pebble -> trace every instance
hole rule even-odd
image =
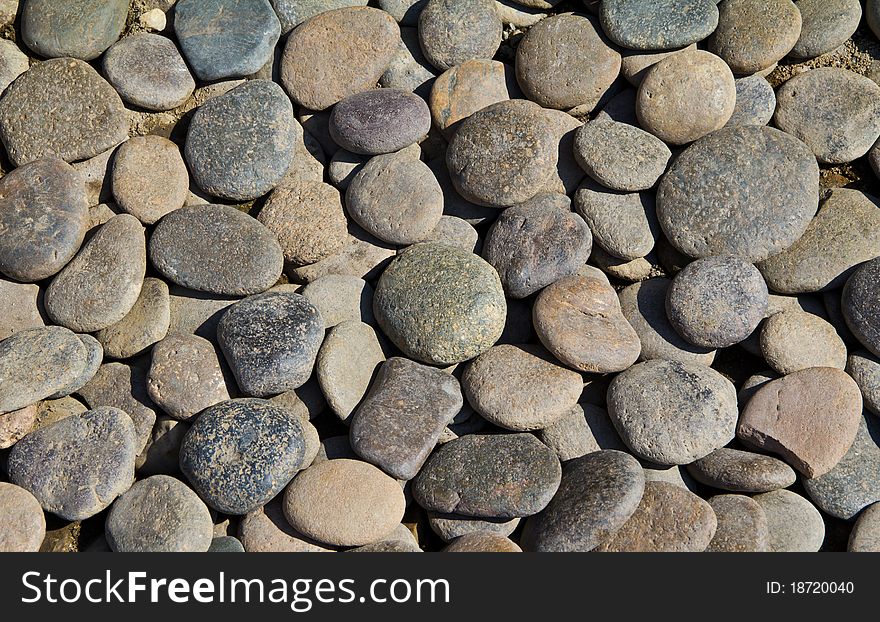
[[[725,126],[729,128],[747,126],[767,126],[772,119],[777,105],[776,94],[772,86],[763,76],[753,75],[736,79],[736,104],[732,115]]]
[[[147,377],[147,394],[165,413],[178,420],[189,421],[206,408],[230,398],[224,379],[218,355],[210,341],[198,336],[175,333],[167,336],[154,346],[151,353],[151,364]]]
[[[174,30],[183,53],[196,76],[203,81],[212,81],[229,78],[246,76],[256,73],[270,61],[281,33],[280,22],[268,0],[179,0],[175,6]]]
[[[609,189],[626,192],[652,189],[665,171],[672,154],[666,144],[651,134],[633,126],[608,120],[596,120],[583,125],[577,132],[574,145],[574,154],[579,164],[590,177]]]
[[[401,26],[417,26],[418,22],[418,17],[428,0],[378,0],[378,7],[390,14]]]
[[[462,392],[457,379],[446,372],[399,357],[393,357],[381,364],[366,396],[351,417],[350,438],[352,449],[361,457],[397,479],[409,480],[416,476],[435,447],[443,431],[461,409],[463,404]]]
[[[85,348],[86,355],[85,360],[85,365],[74,379],[56,392],[50,395],[48,399],[58,399],[69,395],[79,390],[93,378],[97,372],[102,362],[104,354],[103,348],[98,340],[91,335],[85,334],[77,335]]]
[[[419,14],[418,30],[422,51],[429,62],[441,71],[447,70],[468,60],[480,58],[490,59],[494,56],[502,41],[502,23],[491,0],[429,0]]]
[[[677,158],[661,181],[657,192],[657,212],[663,231],[676,249],[694,258],[722,254],[735,254],[748,261],[759,261],[785,250],[801,237],[818,208],[818,165],[809,148],[796,138],[773,128],[741,127],[720,130],[696,142]]]
[[[659,259],[653,251],[644,257],[629,261],[615,257],[605,251],[598,244],[594,247],[591,260],[611,277],[629,283],[637,282],[650,279],[663,273],[659,268]]]
[[[190,426],[167,416],[158,417],[145,447],[138,457],[136,464],[138,475],[153,475],[157,474],[174,475],[179,474],[179,452],[184,437]]]
[[[449,140],[463,121],[474,113],[490,105],[503,101],[509,100],[516,91],[515,76],[511,67],[498,61],[483,59],[472,59],[455,66],[438,76],[432,86],[428,103],[434,124]]]
[[[705,456],[733,440],[738,416],[736,393],[733,384],[716,371],[698,364],[658,360],[639,363],[614,378],[608,389],[608,412],[615,427],[628,447],[639,457],[663,465],[688,464]]]
[[[316,111],[326,110],[346,97],[373,88],[397,52],[400,39],[400,31],[393,18],[383,11],[369,7],[349,7],[321,13],[294,30],[288,38],[281,61],[280,82],[296,103]]]
[[[308,283],[330,274],[338,274],[355,276],[366,279],[373,279],[384,269],[396,253],[394,247],[381,241],[364,231],[354,223],[349,220],[348,227],[348,236],[341,252],[311,265],[289,270],[289,275],[292,280],[299,282]]]
[[[864,510],[859,517],[854,526],[850,535],[847,550],[851,552],[880,552],[880,503],[876,503]]]
[[[281,29],[282,35],[286,35],[302,23],[321,13],[342,8],[367,5],[367,0],[270,0],[273,7],[281,23]]]
[[[124,143],[115,153],[111,176],[112,192],[117,205],[126,212],[135,216],[145,225],[154,224],[167,214],[184,206],[189,194],[189,175],[181,153],[174,143],[162,137],[152,136],[135,137]]]
[[[241,519],[239,531],[239,538],[246,552],[331,552],[331,550],[308,538],[291,527],[284,515],[281,500],[277,499],[249,513]]]
[[[6,482],[0,482],[0,552],[37,552],[46,534],[46,520],[39,502],[32,494],[25,489]]]
[[[123,359],[135,356],[142,353],[151,346],[164,338],[168,331],[170,320],[170,299],[168,286],[159,279],[149,277],[144,280],[139,297],[129,313],[118,322],[97,332],[96,337],[102,346],[104,354],[110,358]]]
[[[565,110],[579,108],[589,112],[596,106],[618,76],[621,66],[621,57],[603,35],[596,19],[570,12],[546,18],[530,28],[520,42],[516,52],[516,73],[519,85],[528,98],[544,107]]]
[[[555,422],[539,431],[537,435],[541,441],[556,452],[557,456],[563,463],[603,449],[611,449],[626,451],[626,447],[620,439],[606,411],[602,408],[589,404],[578,404]]]
[[[770,545],[770,536],[768,520],[761,506],[751,498],[743,495],[717,495],[707,501],[714,511],[717,519],[717,530],[705,551],[711,552],[768,552]]]
[[[403,491],[397,482],[374,466],[357,460],[337,459],[318,463],[299,473],[284,493],[283,510],[288,522],[297,530],[309,537],[332,546],[359,546],[378,541],[391,534],[403,518],[405,503]]]
[[[263,292],[277,282],[283,267],[283,253],[273,233],[252,217],[230,206],[218,205],[200,205],[176,210],[165,217],[157,224],[150,239],[149,254],[152,265],[169,280],[184,287],[213,294],[240,296]]]
[[[469,252],[476,252],[478,244],[480,245],[479,234],[476,229],[464,220],[454,216],[443,215],[440,219],[437,225],[428,237],[422,241],[440,243],[458,247]]]
[[[647,193],[624,193],[610,190],[588,177],[575,192],[573,204],[575,211],[585,220],[593,234],[597,246],[613,257],[627,261],[643,258],[651,252],[655,245],[659,230],[656,217],[656,208],[653,194]]]
[[[795,310],[787,310],[772,316],[763,323],[760,334],[760,345],[762,355],[771,368],[783,375],[810,368],[820,367],[845,369],[847,357],[847,348],[830,323],[812,314]]]
[[[644,79],[639,87],[636,104],[636,112],[641,126],[665,142],[675,145],[685,145],[725,126],[732,115],[736,104],[736,86],[733,73],[721,58],[703,50],[689,50],[673,55],[657,63]]]
[[[622,55],[621,74],[632,86],[638,88],[644,78],[657,63],[671,56],[683,51],[689,51],[698,49],[695,43],[686,47],[670,51],[621,50]]]
[[[880,258],[862,264],[848,280],[842,294],[842,308],[847,325],[857,339],[874,355],[880,356],[880,318],[876,312],[880,301]]]
[[[448,543],[460,537],[473,533],[491,533],[506,537],[511,535],[521,522],[521,518],[505,519],[480,519],[454,514],[445,514],[433,512],[427,512],[430,527],[443,541]]]
[[[578,164],[574,154],[574,145],[576,133],[583,123],[567,112],[553,109],[544,109],[544,115],[550,124],[552,138],[557,147],[557,156],[555,168],[537,195],[546,194],[570,195],[574,192],[585,177],[585,172]]]
[[[35,64],[4,91],[0,107],[0,136],[10,161],[17,167],[44,157],[57,156],[69,163],[94,157],[123,142],[128,137],[129,121],[119,95],[93,68],[83,61],[62,57]]]
[[[146,29],[157,32],[165,30],[167,23],[167,18],[164,12],[159,8],[155,8],[142,13],[139,19],[139,24]]]
[[[169,289],[170,295],[170,320],[169,333],[195,334],[210,340],[215,339],[216,335],[216,326],[226,308],[235,302],[235,298],[191,290],[173,284]]]
[[[544,509],[554,496],[560,484],[561,468],[555,453],[529,433],[493,435],[468,435],[444,444],[433,453],[412,484],[412,494],[417,503],[429,512],[454,513],[483,518],[510,518],[530,516]]]
[[[371,325],[375,323],[372,310],[373,304],[373,287],[361,278],[349,275],[328,275],[317,279],[303,287],[300,293],[312,303],[318,310],[324,322],[325,329],[329,329],[345,321],[352,320],[361,321]]]
[[[244,553],[245,550],[241,542],[237,538],[230,536],[213,537],[207,553]]]
[[[574,274],[589,258],[592,246],[592,235],[586,222],[566,209],[550,204],[540,196],[534,200],[505,210],[493,224],[486,236],[482,255],[489,264],[497,270],[507,295],[517,299],[528,297],[561,278]]]
[[[110,549],[117,552],[206,552],[211,545],[213,537],[213,525],[208,508],[190,488],[177,479],[164,475],[156,475],[137,482],[114,503],[107,517],[105,532]]]
[[[427,162],[444,193],[444,214],[460,217],[475,226],[486,222],[490,222],[496,218],[499,212],[494,208],[474,204],[459,194],[452,181],[449,170],[446,165],[445,154]]]
[[[446,159],[452,181],[457,191],[466,199],[476,204],[497,207],[506,207],[527,201],[536,195],[554,171],[558,160],[558,142],[553,138],[550,124],[541,107],[526,100],[509,100],[491,105],[473,114],[461,123],[448,148]]]
[[[684,267],[673,279],[667,294],[667,313],[672,325],[681,336],[694,345],[711,348],[724,348],[743,341],[752,333],[767,314],[769,303],[768,290],[760,272],[752,264],[732,255],[701,258]]]
[[[871,412],[880,416],[880,360],[865,351],[850,353],[847,362],[846,371],[857,383],[862,393],[865,407]]]
[[[134,480],[134,464],[137,451],[136,431],[131,420],[123,411],[111,408],[98,408],[79,415],[74,415],[47,427],[29,434],[15,445],[9,455],[8,469],[10,481],[27,490],[36,497],[43,509],[69,521],[76,521],[91,517],[108,507],[119,495],[128,490]]]
[[[822,545],[825,537],[825,526],[821,514],[811,503],[801,496],[788,490],[777,490],[752,497],[764,510],[769,529],[771,552],[818,552]]]
[[[18,47],[13,41],[3,40],[0,44],[0,94],[19,76],[29,69],[29,58]]]
[[[591,453],[566,464],[559,490],[544,510],[527,521],[521,540],[525,550],[543,552],[585,552],[593,550],[627,523],[639,506],[646,487],[644,471],[635,458],[621,451],[606,450]]]
[[[120,37],[125,26],[129,5],[129,0],[29,0],[23,3],[21,18],[21,33],[24,43],[32,50],[41,56],[49,58],[71,57],[87,61],[97,58]]]
[[[306,450],[303,425],[298,418],[288,411],[264,400],[250,398],[225,401],[210,407],[202,412],[185,436],[180,449],[180,468],[201,498],[211,507],[226,514],[242,515],[255,510],[277,495],[303,465]]]
[[[420,46],[417,28],[400,28],[400,39],[396,52],[379,80],[379,87],[390,89],[400,89],[407,92],[414,93],[426,101],[436,75],[436,71],[425,58]]]
[[[538,430],[550,425],[569,411],[577,404],[583,385],[581,374],[558,365],[540,346],[503,344],[495,346],[483,353],[467,366],[462,377],[462,388],[469,404],[487,421],[505,429],[519,432]]]
[[[780,460],[769,456],[730,448],[720,448],[688,465],[688,473],[699,482],[707,486],[733,492],[752,493],[761,493],[789,487],[796,482],[797,476],[793,469]]]
[[[603,0],[599,10],[602,26],[609,38],[622,47],[639,50],[665,50],[681,48],[705,39],[713,32],[718,24],[719,13],[715,3],[711,0],[655,0],[651,2],[624,0]]]
[[[743,411],[738,425],[737,436],[747,444],[761,450],[778,454],[799,472],[810,478],[818,477],[830,471],[843,458],[857,434],[862,408],[861,395],[855,382],[843,371],[831,368],[812,368],[793,373],[764,385],[750,400]]]
[[[795,59],[811,59],[835,50],[844,44],[855,32],[861,20],[862,8],[860,0],[799,0],[795,2],[802,19],[801,33],[789,56]]]
[[[559,279],[540,292],[533,306],[533,321],[536,332],[542,344],[561,362],[581,372],[604,373],[620,372],[632,366],[638,358],[641,348],[639,337],[622,313],[619,300],[614,290],[607,281],[597,277],[581,276],[576,275]]]
[[[518,545],[507,538],[498,534],[476,532],[461,536],[453,541],[444,548],[442,552],[453,553],[511,553],[522,552],[522,550]]]
[[[205,193],[230,200],[248,201],[268,193],[282,180],[290,167],[294,151],[295,121],[290,100],[279,85],[265,80],[250,80],[223,95],[211,99],[197,109],[192,119],[186,139],[184,154],[193,180]]]
[[[31,282],[39,281],[57,274],[73,257],[83,242],[88,220],[88,206],[81,178],[73,168],[62,160],[53,157],[38,160],[21,166],[6,174],[0,181],[0,272],[16,281]]]
[[[495,270],[479,257],[458,248],[441,244],[418,244],[404,251],[386,268],[377,285],[374,297],[374,313],[378,323],[390,340],[410,358],[430,364],[450,365],[474,358],[492,346],[502,335],[506,317],[506,303],[501,283]],[[448,326],[456,326],[454,333],[448,330]]]
[[[708,49],[722,58],[735,73],[743,75],[755,74],[772,66],[787,55],[797,44],[802,28],[802,17],[796,5],[790,0],[726,0],[719,7],[718,25],[708,42]]]
[[[258,397],[268,397],[302,386],[311,375],[324,334],[324,324],[318,309],[300,294],[274,292],[249,297],[231,306],[220,321],[217,331],[217,340],[243,393]]]
[[[193,94],[196,84],[177,48],[171,40],[159,35],[143,33],[129,36],[113,45],[103,57],[104,74],[125,102],[150,111],[164,111],[173,109],[184,104]]]
[[[37,404],[32,404],[23,408],[7,413],[0,415],[0,449],[6,449],[12,446],[31,431],[36,421],[38,414]]]
[[[426,102],[416,95],[399,89],[383,88],[350,95],[335,105],[331,114],[329,130],[332,138],[342,148],[354,153],[366,155],[376,155],[396,152],[423,139],[431,128],[431,114]]]

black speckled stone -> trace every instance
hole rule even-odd
[[[720,448],[708,455],[689,464],[687,468],[690,475],[699,482],[711,487],[733,492],[760,493],[788,487],[795,483],[797,477],[793,469],[782,461],[770,456],[729,448]]]
[[[718,24],[719,13],[715,3],[711,0],[605,0],[600,5],[599,14],[603,28],[608,36],[616,43],[627,48],[641,50],[670,50],[684,47],[702,40],[712,34]]]
[[[306,382],[311,375],[317,354],[324,337],[324,323],[317,308],[304,297],[298,294],[278,292],[269,292],[247,298],[231,306],[218,324],[217,339],[241,389],[246,394],[259,397],[267,397],[298,388]]]
[[[375,89],[349,96],[338,103],[331,112],[329,129],[331,137],[344,149],[356,154],[373,155],[395,152],[415,143],[426,136],[431,127],[431,114],[427,104],[423,99],[412,93],[396,89]]]
[[[491,0],[429,0],[420,13],[418,28],[422,51],[429,62],[443,72],[468,60],[478,58],[492,58],[500,45],[502,37],[502,23]]]
[[[876,356],[880,356],[880,315],[877,311],[880,307],[880,257],[865,263],[851,276],[843,290],[842,301],[842,308],[847,325],[859,341]]]
[[[261,399],[238,399],[220,403],[203,411],[184,438],[180,452],[181,469],[200,496],[211,507],[226,514],[242,515],[255,510],[277,495],[303,465],[305,450],[305,439],[302,426],[298,418],[286,410]]]
[[[22,2],[21,33],[22,39],[27,46],[41,56],[50,58],[61,57],[71,57],[88,61],[96,58],[118,39],[124,28],[129,7],[129,0],[29,0]]]

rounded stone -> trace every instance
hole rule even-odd
[[[97,58],[120,37],[125,26],[130,0],[29,0],[23,3],[21,18],[21,37],[25,44],[36,53],[46,58],[71,57],[87,61]]]
[[[522,550],[518,545],[507,538],[498,534],[476,532],[461,536],[453,541],[444,548],[442,552],[453,553],[509,553],[522,552]]]
[[[759,270],[749,263],[730,254],[699,259],[687,265],[674,277],[667,294],[667,314],[672,325],[681,336],[694,345],[711,348],[724,348],[738,343],[750,336],[767,314],[769,302],[768,290]]]
[[[306,447],[303,425],[297,417],[289,411],[264,400],[250,398],[225,401],[204,410],[187,432],[180,449],[180,468],[201,498],[211,507],[226,514],[242,515],[255,510],[277,495],[303,465]]]
[[[527,201],[537,194],[554,171],[558,160],[558,142],[553,139],[549,122],[540,106],[526,100],[510,100],[491,105],[473,114],[461,123],[447,150],[446,160],[454,186],[463,197],[480,205],[504,207]]]
[[[515,206],[504,211],[493,224],[485,238],[483,256],[498,272],[506,292],[513,298],[525,298],[561,278],[574,274],[589,258],[592,247],[592,236],[589,228],[583,219],[565,209],[537,201]]]
[[[68,417],[52,425],[29,434],[15,445],[9,455],[8,469],[10,481],[32,493],[45,510],[70,521],[80,520],[91,517],[105,509],[121,494],[130,488],[134,478],[135,459],[137,451],[136,431],[131,419],[126,413],[114,408],[99,408]]]
[[[136,217],[144,224],[154,224],[167,214],[184,206],[189,196],[189,175],[182,156],[177,146],[169,140],[159,136],[151,135],[131,138],[116,151],[112,167],[111,180],[113,195],[120,208]]]
[[[477,256],[455,247],[439,244],[418,244],[404,251],[386,268],[377,285],[374,297],[374,315],[386,335],[409,357],[431,364],[450,365],[476,357],[494,344],[502,334],[506,318],[506,303],[500,279],[492,267]]]
[[[269,292],[249,297],[231,306],[222,317],[217,327],[217,340],[243,393],[258,397],[267,397],[300,387],[310,378],[324,334],[324,323],[318,310],[304,297],[298,294],[278,292]]]
[[[437,225],[428,237],[423,242],[430,242],[441,243],[459,247],[469,252],[475,252],[477,246],[479,242],[479,235],[475,228],[465,220],[454,216],[443,215]]]
[[[6,449],[12,446],[31,431],[37,419],[38,413],[38,408],[37,404],[32,404],[23,408],[8,413],[0,414],[0,449]]]
[[[725,0],[719,7],[718,25],[708,42],[708,49],[722,58],[735,73],[745,75],[753,74],[769,68],[788,54],[798,42],[802,27],[802,17],[796,5],[790,0]]]
[[[278,84],[265,80],[251,80],[218,97],[213,98],[198,108],[189,127],[184,152],[193,180],[202,190],[211,195],[232,200],[248,201],[261,196],[274,188],[285,176],[290,166],[294,151],[294,117],[290,100]]]
[[[623,371],[635,363],[640,353],[641,347],[638,335],[622,314],[619,300],[614,290],[606,281],[596,277],[574,275],[557,280],[542,291],[534,303],[532,313],[534,328],[541,342],[556,358],[566,365],[583,372],[596,373],[611,373]]]
[[[835,50],[842,45],[854,34],[860,23],[862,14],[862,7],[859,0],[797,0],[796,5],[802,19],[802,28],[797,42],[789,54],[794,59],[811,59]]]
[[[789,487],[796,482],[797,476],[793,469],[780,460],[769,456],[730,448],[720,448],[688,465],[688,473],[699,482],[711,487],[733,492],[754,493],[761,493]]]
[[[468,60],[480,58],[491,59],[499,48],[502,38],[502,23],[491,0],[429,0],[420,13],[418,26],[421,48],[427,60],[442,72]]]
[[[58,58],[34,65],[5,90],[0,105],[0,136],[10,160],[16,167],[53,154],[69,163],[96,157],[128,138],[129,121],[119,95],[93,68],[83,61],[69,58]]]
[[[294,101],[307,108],[318,111],[325,110],[350,95],[374,88],[379,79],[398,50],[400,31],[393,18],[383,11],[369,7],[349,7],[320,13],[294,30],[287,41],[281,61],[281,83]]]
[[[566,13],[546,18],[530,28],[520,42],[516,54],[516,74],[520,87],[529,99],[547,108],[566,110],[582,107],[588,111],[594,108],[618,76],[621,66],[621,56],[607,41],[594,18],[572,13]]]
[[[732,383],[712,369],[697,364],[658,360],[653,360],[638,364],[617,376],[610,384],[607,395],[608,411],[614,425],[626,445],[640,458],[662,465],[688,464],[713,452],[733,439],[738,417],[736,391]]]
[[[213,534],[213,524],[209,509],[191,489],[179,480],[165,475],[156,475],[137,482],[114,503],[107,517],[105,532],[110,549],[117,552],[206,552],[211,545]]]
[[[18,167],[0,179],[0,272],[18,281],[31,282],[42,280],[56,274],[73,258],[83,241],[88,221],[88,209],[84,186],[78,172],[59,158],[46,158]]]
[[[880,503],[876,503],[862,511],[851,532],[847,550],[850,552],[880,552]]]
[[[164,111],[173,109],[185,103],[193,94],[196,84],[177,48],[170,39],[156,34],[141,33],[128,36],[112,46],[103,57],[104,74],[125,102],[150,111]]]
[[[725,127],[756,126],[766,126],[771,120],[776,109],[776,92],[764,76],[755,75],[735,79],[736,91],[736,103],[733,113]]]
[[[621,74],[632,86],[638,88],[644,78],[656,64],[668,57],[679,53],[683,51],[688,51],[697,49],[696,43],[683,48],[669,51],[657,51],[621,50],[622,57]]]
[[[528,551],[549,552],[586,552],[594,549],[623,526],[638,508],[646,486],[644,471],[638,461],[630,455],[620,451],[607,450],[595,452],[566,463],[559,489],[543,512],[529,519],[522,536],[523,547]]]
[[[308,284],[299,292],[311,302],[319,311],[324,321],[324,325],[326,329],[332,328],[342,322],[351,320],[360,321],[370,324],[374,324],[375,320],[372,309],[374,292],[372,287],[363,279],[350,275],[329,275],[319,278]]]
[[[385,361],[385,356],[375,330],[367,324],[354,320],[345,320],[329,331],[318,353],[315,370],[317,375],[318,382],[332,412],[343,422],[347,422],[366,394],[380,365]]]
[[[574,146],[574,153],[578,163],[592,179],[613,190],[632,192],[653,188],[666,169],[672,154],[665,143],[651,134],[637,127],[609,120],[595,120],[584,125],[577,131]]]
[[[342,8],[367,5],[367,0],[270,0],[273,7],[281,23],[282,35],[285,35],[304,22],[321,13],[331,10]],[[382,8],[391,12],[383,6]]]
[[[863,396],[864,406],[873,413],[880,416],[880,360],[865,351],[850,354],[847,361],[846,371],[857,383]]]
[[[538,432],[538,438],[554,450],[561,461],[566,462],[603,449],[627,450],[613,426],[607,412],[602,408],[589,404],[579,404],[554,423]]]
[[[735,254],[748,261],[759,261],[783,251],[801,237],[818,208],[818,165],[809,148],[798,139],[778,130],[762,127],[725,128],[696,142],[677,158],[661,181],[657,192],[657,210],[661,226],[672,245],[686,255],[696,258],[722,254]]]
[[[681,48],[704,39],[712,33],[718,24],[719,13],[715,3],[711,0],[655,0],[650,2],[627,0],[605,0],[600,4],[599,13],[603,29],[614,42],[626,48],[641,50],[665,50]]]
[[[443,212],[444,203],[442,189],[428,166],[419,160],[405,157],[398,153],[373,156],[351,181],[346,194],[346,206],[351,217],[369,233],[390,244],[405,245],[416,243],[426,238],[438,224]]]
[[[331,552],[331,550],[308,538],[291,527],[284,515],[282,506],[281,499],[276,499],[264,506],[249,513],[241,519],[239,530],[239,538],[246,552]]]
[[[320,542],[334,546],[360,546],[380,540],[392,533],[403,517],[405,506],[404,494],[399,484],[374,466],[357,460],[337,459],[317,463],[298,474],[285,492],[283,503],[284,514],[290,524],[303,534]]]
[[[758,495],[752,498],[763,508],[768,523],[771,552],[818,552],[823,543],[825,535],[825,527],[822,515],[811,503],[801,496],[788,490],[783,489]]]
[[[604,251],[613,258],[631,261],[646,257],[654,248],[659,232],[656,216],[656,208],[653,194],[645,192],[624,193],[610,190],[588,177],[575,192],[573,204],[575,211],[585,220],[593,234],[597,247],[594,251],[594,259],[598,250]]]
[[[230,536],[221,536],[213,538],[207,552],[212,553],[244,553],[245,550],[241,542],[237,538]]]
[[[431,127],[431,115],[427,103],[415,94],[397,89],[375,89],[348,96],[333,107],[330,119],[329,131],[332,138],[342,148],[354,153],[366,155],[379,155],[398,151],[417,142],[426,136]]]
[[[714,511],[717,519],[717,530],[705,551],[712,552],[769,552],[770,542],[769,524],[763,509],[755,500],[743,495],[717,495],[707,501]]]
[[[149,277],[144,280],[138,297],[132,309],[118,322],[98,331],[95,336],[103,348],[103,354],[111,358],[124,359],[141,354],[151,346],[165,337],[170,326],[170,299],[168,286],[160,279]]]
[[[174,283],[194,290],[232,296],[241,296],[265,291],[279,280],[283,266],[283,253],[273,233],[252,217],[230,206],[216,205],[200,205],[176,210],[165,217],[157,224],[150,239],[149,254],[151,262],[158,271]]]
[[[6,482],[0,482],[0,552],[37,552],[46,534],[46,522],[42,507],[37,499],[25,489]]]
[[[725,126],[732,115],[736,104],[736,85],[732,72],[721,58],[703,50],[692,50],[673,55],[657,63],[644,79],[639,87],[636,104],[636,113],[641,126],[665,142],[676,145],[687,144]]]
[[[434,81],[429,98],[430,111],[434,124],[448,139],[452,136],[462,121],[474,113],[488,106],[511,98],[511,93],[514,89],[512,72],[510,67],[500,62],[486,59],[471,59],[451,68],[442,74]]]
[[[796,310],[788,310],[773,315],[764,322],[760,334],[761,353],[771,368],[783,375],[813,367],[846,368],[847,348],[831,324],[812,314]]]
[[[880,306],[880,257],[863,264],[848,280],[842,294],[842,308],[846,323],[856,338],[874,355],[880,356],[880,318],[876,311]]]
[[[505,537],[510,536],[520,523],[521,518],[505,519],[479,519],[456,514],[445,514],[433,512],[427,512],[430,528],[445,542],[450,542],[462,536],[473,533],[493,533]]]

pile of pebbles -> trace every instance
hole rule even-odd
[[[0,215],[0,550],[29,551],[880,551],[880,203],[880,43],[880,0],[798,0],[0,0],[0,140],[3,144]]]

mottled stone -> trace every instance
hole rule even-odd
[[[87,334],[76,335],[80,340],[85,348],[85,364],[75,378],[47,398],[50,399],[57,399],[71,394],[79,390],[93,378],[97,372],[103,360],[104,355],[103,348],[99,341],[92,336]]]
[[[608,120],[597,120],[586,124],[577,132],[574,145],[574,154],[579,164],[592,179],[613,190],[632,192],[649,189],[654,186],[665,171],[672,154],[668,147],[659,139],[645,131],[633,126]]]
[[[802,19],[797,6],[790,0],[725,0],[719,7],[718,25],[708,42],[708,49],[723,58],[735,73],[744,75],[753,74],[768,68],[788,54],[795,46],[801,33]]]
[[[420,13],[418,26],[420,43],[425,56],[432,65],[443,71],[469,60],[479,58],[489,59],[493,57],[501,44],[502,36],[502,24],[496,12],[494,4],[491,0],[429,0]]]
[[[862,511],[851,532],[847,550],[851,552],[880,552],[880,503],[876,503]]]
[[[860,0],[797,0],[796,5],[802,19],[802,26],[799,38],[789,54],[793,59],[811,59],[832,51],[844,44],[855,32],[861,20],[862,8]]]
[[[766,126],[771,120],[776,108],[776,94],[771,84],[762,76],[756,75],[735,79],[736,91],[736,103],[733,113],[725,127],[756,126]]]
[[[714,511],[717,519],[717,530],[705,551],[712,552],[769,552],[770,542],[770,535],[768,521],[763,509],[755,500],[743,495],[717,495],[707,501]]]
[[[605,0],[600,4],[599,13],[603,29],[614,42],[623,47],[640,50],[664,50],[680,48],[705,39],[713,32],[718,24],[718,9],[712,0],[654,0],[650,2],[627,0]]]
[[[246,552],[240,540],[232,536],[213,537],[207,552],[212,553],[241,553]]]
[[[455,66],[438,76],[432,86],[429,102],[431,115],[435,126],[448,138],[452,136],[462,121],[474,113],[490,105],[510,99],[514,89],[512,68],[500,62],[486,59],[472,59]]]
[[[119,38],[125,25],[129,7],[129,0],[29,0],[23,4],[21,16],[21,35],[24,42],[31,50],[46,58],[71,57],[88,61],[98,57]]]
[[[823,544],[825,533],[825,527],[822,515],[811,503],[801,496],[788,490],[777,490],[752,497],[764,510],[769,529],[771,552],[817,552]]]
[[[711,487],[733,492],[756,493],[767,492],[788,487],[795,483],[797,477],[793,469],[778,459],[760,454],[729,448],[720,448],[688,465],[688,473],[699,482]]]
[[[846,372],[855,380],[861,391],[865,407],[876,415],[880,416],[880,360],[865,351],[851,353],[847,360]]]
[[[880,356],[880,315],[876,311],[880,306],[880,257],[863,264],[848,280],[842,294],[842,308],[847,325],[857,339],[870,351],[876,356]]]
[[[189,175],[181,153],[174,143],[162,137],[153,135],[131,138],[116,151],[113,161],[111,179],[113,195],[118,206],[123,210],[135,216],[144,224],[154,224],[167,214],[184,206],[189,192]]]
[[[787,310],[769,317],[763,324],[760,333],[760,345],[762,355],[771,368],[783,375],[810,368],[823,367],[845,369],[848,349],[831,324],[814,315],[796,310]]]
[[[659,232],[656,216],[656,208],[653,194],[645,192],[622,193],[610,190],[588,177],[581,185],[575,194],[573,203],[575,211],[585,220],[593,234],[596,245],[613,257],[627,261],[643,258],[654,248]]]
[[[329,331],[318,353],[315,368],[318,382],[332,412],[343,422],[347,422],[366,394],[380,365],[385,361],[385,355],[375,331],[371,326],[356,320],[345,320]]]
[[[37,552],[46,534],[46,523],[42,508],[38,500],[29,492],[23,488],[4,482],[0,482],[0,552]]]
[[[335,105],[330,117],[330,135],[342,148],[354,153],[366,155],[379,155],[398,151],[417,142],[426,136],[431,127],[431,115],[427,103],[416,95],[399,89],[383,88],[350,95]]]
[[[170,299],[168,286],[159,279],[149,277],[144,279],[140,294],[131,310],[119,321],[97,332],[96,337],[101,344],[105,355],[111,358],[121,359],[137,356],[166,336],[170,322]]]

